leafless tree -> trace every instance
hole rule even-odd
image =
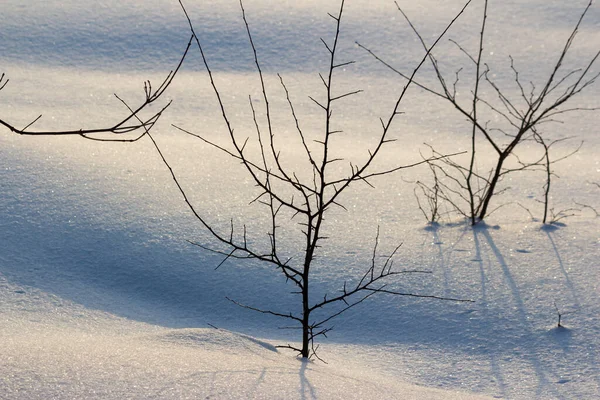
[[[506,189],[499,189],[499,184],[505,176],[514,172],[538,167],[539,163],[519,163],[515,168],[508,166],[507,160],[516,156],[515,149],[524,142],[535,141],[541,144],[540,125],[556,121],[562,115],[576,111],[598,110],[596,108],[570,107],[571,100],[593,84],[599,75],[593,72],[593,67],[600,55],[600,50],[578,69],[565,71],[564,63],[582,23],[592,4],[590,0],[570,34],[548,78],[540,86],[530,81],[530,89],[525,88],[512,57],[510,57],[510,68],[514,76],[514,82],[520,95],[517,99],[508,95],[506,90],[496,83],[483,57],[488,15],[488,0],[484,0],[477,52],[473,55],[458,43],[452,41],[467,58],[474,72],[471,85],[469,102],[464,103],[457,98],[457,89],[462,68],[454,74],[454,81],[450,84],[444,75],[434,54],[430,52],[428,56],[441,89],[435,88],[416,82],[412,82],[431,94],[448,101],[472,126],[470,137],[471,144],[469,164],[465,166],[447,158],[442,158],[440,165],[447,179],[446,192],[459,192],[459,198],[467,203],[467,207],[459,206],[463,214],[467,214],[473,224],[483,219],[495,210],[490,208],[492,198]],[[494,165],[488,174],[477,173],[477,138],[482,138],[493,150],[495,157]],[[505,122],[506,128],[491,127],[482,117],[482,108],[498,117]],[[398,9],[402,14],[425,49],[429,48],[423,37],[400,6],[396,3]],[[395,68],[370,49],[358,44],[387,67],[405,79],[409,76]],[[495,100],[486,98],[481,94],[484,85],[496,96]]]
[[[302,332],[300,346],[288,344],[282,347],[295,351],[303,358],[317,357],[315,339],[326,335],[331,330],[330,321],[376,294],[386,294],[445,300],[457,300],[437,296],[400,292],[388,287],[390,279],[398,275],[428,273],[421,270],[395,270],[392,265],[399,246],[379,261],[379,229],[376,236],[371,260],[365,267],[365,272],[353,282],[343,282],[338,292],[315,299],[311,291],[311,278],[315,259],[327,238],[323,233],[326,217],[334,207],[345,208],[340,202],[341,195],[358,182],[370,185],[373,179],[426,162],[418,161],[413,164],[382,170],[375,170],[373,164],[382,148],[393,141],[389,136],[392,125],[399,113],[399,108],[416,73],[427,60],[426,54],[413,71],[387,118],[381,120],[381,129],[365,161],[359,163],[335,157],[332,137],[342,132],[336,128],[333,110],[342,101],[358,94],[361,90],[339,93],[335,90],[335,74],[340,68],[351,65],[354,61],[339,61],[338,48],[344,8],[343,0],[337,13],[329,14],[335,26],[332,40],[321,39],[328,56],[328,73],[319,75],[323,85],[323,96],[309,97],[323,113],[324,129],[320,137],[313,140],[304,131],[295,109],[293,98],[282,76],[278,76],[282,92],[286,97],[289,114],[295,125],[305,163],[301,171],[292,169],[284,162],[275,140],[276,135],[272,122],[272,108],[259,58],[243,3],[240,1],[241,12],[260,85],[263,109],[258,111],[249,95],[249,105],[253,118],[254,138],[242,137],[234,133],[234,128],[200,38],[183,3],[180,1],[210,80],[229,137],[226,146],[178,126],[180,131],[197,138],[238,161],[261,192],[253,201],[265,207],[270,228],[266,236],[267,243],[266,250],[254,241],[249,240],[246,226],[235,227],[232,220],[228,229],[222,231],[193,204],[162,150],[148,133],[190,210],[221,247],[209,244],[192,242],[203,249],[220,254],[224,257],[217,268],[230,259],[255,260],[274,267],[294,288],[293,294],[300,297],[299,311],[264,309],[229,299],[241,307],[288,320]],[[302,245],[301,257],[292,258],[280,239],[284,229],[290,229]],[[331,165],[347,161],[347,174],[343,177],[336,176]],[[467,7],[469,1],[428,50],[428,54]],[[325,308],[335,310],[323,317],[319,312]],[[257,153],[250,150],[250,142],[256,143]],[[256,117],[260,113],[265,119]],[[287,223],[291,216],[292,224]]]
[[[181,6],[189,23],[191,38],[177,66],[155,91],[149,81],[144,84],[145,100],[135,108],[116,96],[128,110],[127,117],[113,125],[94,129],[36,131],[29,129],[41,116],[21,129],[0,118],[0,124],[19,135],[77,135],[93,140],[132,142],[146,136],[151,140],[189,209],[216,241],[216,245],[190,242],[204,249],[224,256],[220,266],[228,260],[255,260],[274,267],[286,281],[294,286],[293,294],[300,297],[298,311],[265,310],[230,299],[233,303],[245,308],[291,321],[302,333],[300,346],[290,344],[281,346],[295,351],[304,358],[317,357],[315,339],[326,335],[332,329],[330,324],[333,319],[376,294],[385,294],[442,300],[469,301],[438,296],[398,291],[390,286],[391,279],[401,275],[430,273],[423,270],[394,270],[394,258],[401,246],[396,246],[389,254],[381,255],[378,227],[370,260],[366,263],[363,274],[352,281],[340,283],[339,291],[316,299],[310,288],[314,262],[327,238],[324,233],[326,217],[334,207],[345,208],[340,199],[349,188],[361,183],[371,186],[374,179],[446,156],[442,155],[387,169],[375,169],[374,162],[383,148],[395,140],[390,138],[391,127],[400,113],[399,108],[418,71],[427,60],[431,51],[473,0],[468,1],[431,46],[427,47],[425,55],[411,73],[387,117],[381,119],[381,131],[374,137],[374,142],[365,159],[355,162],[334,156],[334,135],[342,133],[337,127],[332,111],[341,103],[362,91],[358,90],[339,93],[335,89],[336,72],[341,68],[351,65],[354,61],[339,61],[338,47],[345,0],[341,0],[338,12],[330,15],[335,25],[333,39],[321,40],[329,57],[327,73],[319,76],[323,85],[323,95],[310,98],[322,112],[324,127],[322,134],[314,140],[305,133],[295,110],[293,98],[281,75],[279,81],[287,102],[288,112],[295,125],[305,163],[301,171],[292,169],[283,161],[275,140],[276,135],[272,122],[272,109],[257,51],[242,0],[240,6],[261,89],[264,110],[256,109],[251,96],[248,104],[252,112],[255,137],[243,139],[236,134],[199,36],[182,2]],[[187,193],[154,137],[151,130],[170,103],[148,118],[142,118],[141,111],[161,97],[175,78],[193,43],[197,45],[228,132],[228,145],[223,145],[181,127],[175,127],[185,133],[197,138],[238,161],[261,192],[253,201],[265,207],[270,228],[266,235],[267,248],[249,240],[246,226],[235,227],[232,220],[229,228],[224,231],[208,219],[190,200]],[[289,256],[289,251],[282,243],[283,230],[292,227],[302,246],[302,259]],[[347,162],[346,173],[342,176],[334,172],[333,164]],[[247,144],[254,141],[259,152],[253,152]],[[135,137],[120,137],[125,134],[140,131]],[[266,123],[261,124],[257,113],[264,115]],[[2,75],[0,90],[7,83]],[[323,309],[332,310],[328,314],[322,313]],[[291,218],[292,224],[285,222]]]

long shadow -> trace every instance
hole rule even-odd
[[[226,381],[228,383],[230,376],[234,381],[240,379],[235,375],[244,374],[252,374],[257,375],[256,379],[251,387],[244,387],[244,394],[251,398],[255,397],[259,392],[259,387],[264,381],[267,373],[272,372],[265,368],[260,369],[246,369],[232,370],[204,371],[196,372],[189,374],[184,377],[164,384],[162,388],[153,393],[150,398],[154,398],[159,399],[167,396],[172,389],[189,386],[194,387],[198,386],[198,381],[203,382],[209,381],[212,384],[208,387],[204,387],[203,398],[208,399],[226,398],[227,396],[223,389],[219,389],[219,386],[227,387]],[[217,385],[218,382],[224,382],[220,385]],[[207,375],[209,378],[205,378]]]
[[[23,62],[48,66],[65,66],[86,67],[94,70],[118,67],[129,70],[154,70],[163,71],[169,60],[177,59],[187,39],[186,29],[181,29],[180,23],[148,24],[144,26],[145,40],[136,40],[137,27],[141,15],[123,15],[119,28],[103,26],[104,21],[86,25],[87,34],[81,34],[81,29],[73,29],[73,23],[59,21],[64,17],[59,14],[53,16],[51,24],[10,24],[3,26],[2,46],[3,50],[2,59],[6,62]],[[287,18],[284,24],[270,23],[267,29],[254,29],[252,34],[256,43],[267,43],[269,51],[262,56],[268,59],[264,67],[267,71],[280,73],[304,71],[313,73],[315,49],[319,36],[326,37],[329,32],[327,22],[310,17],[306,18]],[[191,11],[192,18],[201,30],[204,40],[203,44],[215,71],[234,71],[241,72],[254,71],[252,61],[248,56],[248,43],[238,13],[219,13],[220,17],[216,19]],[[299,41],[297,35],[288,35],[292,32],[314,32],[315,41]],[[363,24],[348,20],[345,29],[357,32],[363,32]],[[179,21],[182,13],[165,16],[164,22],[171,20]],[[200,61],[193,58],[199,56],[193,52],[187,65],[197,65]]]
[[[484,225],[473,228],[474,237],[481,236],[492,251],[498,264],[501,268],[506,282],[511,292],[513,300],[516,305],[519,327],[524,332],[528,338],[533,338],[535,335],[530,326],[527,315],[526,307],[524,303],[518,286],[514,279],[507,262],[501,251],[495,243],[493,238],[487,226]],[[537,375],[538,383],[536,395],[541,396],[544,390],[548,390],[557,398],[561,399],[565,398],[556,389],[550,382],[547,376],[548,373],[545,366],[536,354],[537,352],[534,348],[527,353],[528,359]],[[535,346],[535,343],[530,343],[531,346]]]
[[[183,386],[199,377],[210,376],[208,380],[212,383],[211,387],[207,388],[206,398],[222,398],[226,395],[216,387],[216,382],[227,382],[229,374],[236,380],[235,375],[240,374],[253,374],[257,375],[252,387],[247,387],[244,391],[248,398],[259,397],[260,393],[259,386],[264,383],[265,379],[268,374],[279,375],[283,374],[286,375],[292,371],[271,369],[264,367],[261,369],[247,369],[231,370],[209,371],[196,372],[188,375],[183,378],[165,384],[163,388],[157,391],[154,395],[159,396],[165,395],[174,387]],[[306,374],[308,369],[308,365],[312,361],[301,360],[301,365],[298,371],[300,380],[300,385],[299,392],[301,400],[314,400],[318,399],[315,387],[311,384]],[[204,377],[203,381],[207,381]]]
[[[451,297],[452,295],[450,291],[452,273],[451,269],[452,259],[455,251],[459,251],[456,247],[461,244],[468,230],[462,230],[457,239],[455,239],[451,245],[445,245],[445,241],[440,234],[443,230],[443,226],[436,224],[432,225],[428,225],[425,229],[426,232],[431,232],[434,246],[437,248],[438,267],[442,270],[444,286],[444,296]]]
[[[547,237],[550,243],[561,272],[565,280],[566,285],[570,291],[576,311],[582,308],[578,291],[573,283],[563,261],[563,258],[560,253],[559,248],[554,238],[554,233],[558,228],[553,225],[544,225],[541,229]],[[570,345],[573,333],[570,329],[562,327],[557,327],[551,331],[552,337],[562,348],[564,353],[570,353]],[[595,372],[591,375],[595,380],[597,385],[600,387],[600,368],[596,362],[591,368]],[[599,360],[598,351],[590,347],[588,350],[592,359]]]
[[[449,269],[445,254],[443,246],[443,241],[440,234],[440,225],[436,223],[428,225],[425,229],[426,232],[431,232],[434,245],[437,249],[438,267],[442,270],[443,278],[444,291],[444,295],[448,296],[449,287],[449,283],[451,271]],[[452,251],[445,252],[450,256]]]
[[[579,309],[581,305],[580,304],[579,296],[569,275],[565,268],[561,255],[552,234],[553,229],[543,226],[542,230],[546,235],[550,243],[557,260],[561,272],[565,279],[567,286],[570,291],[576,308]]]
[[[2,244],[0,255],[0,274],[13,283],[23,287],[23,296],[30,295],[28,288],[36,288],[91,309],[99,310],[130,319],[173,328],[205,327],[210,323],[232,330],[238,330],[243,325],[247,333],[263,330],[265,326],[277,326],[270,318],[249,314],[225,299],[225,295],[234,296],[243,302],[258,296],[259,289],[248,283],[261,281],[259,304],[280,304],[284,311],[290,304],[285,302],[286,294],[275,274],[265,270],[253,268],[247,269],[225,265],[218,271],[213,271],[220,259],[204,252],[199,252],[194,246],[182,244],[184,240],[162,238],[160,233],[138,231],[134,232],[119,228],[95,225],[84,219],[72,224],[61,214],[45,215],[28,209],[18,213],[3,208],[0,212],[0,240]]]
[[[479,270],[481,292],[481,296],[478,301],[481,303],[481,310],[483,319],[487,321],[491,319],[488,306],[487,279],[485,270],[481,245],[476,229],[473,229],[473,237],[475,249],[475,257],[472,261],[477,263]],[[502,398],[507,397],[507,386],[504,379],[501,365],[500,364],[498,355],[494,352],[490,350],[490,363],[491,371],[498,383]]]
[[[317,399],[315,388],[312,385],[306,375],[307,368],[310,361],[306,360],[301,360],[301,366],[299,371],[300,383],[300,394],[302,400]]]

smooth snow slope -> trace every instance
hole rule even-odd
[[[244,399],[333,398],[356,399],[403,397],[417,399],[484,399],[488,397],[462,394],[399,383],[386,377],[352,367],[339,368],[303,362],[277,352],[273,345],[241,334],[211,328],[171,330],[120,319],[105,313],[92,311],[31,288],[15,286],[2,279],[0,286],[3,322],[0,334],[3,343],[0,382],[2,399],[199,399]]]
[[[344,201],[350,211],[332,214],[327,229],[334,234],[315,270],[314,292],[335,291],[368,265],[378,224],[383,253],[404,242],[396,263],[399,268],[432,270],[431,276],[399,280],[396,287],[408,291],[470,299],[476,303],[446,303],[380,296],[339,318],[320,352],[330,365],[299,363],[289,352],[274,353],[272,346],[294,340],[293,332],[277,329],[282,322],[240,309],[224,299],[226,295],[256,306],[290,310],[298,306],[279,276],[257,265],[230,262],[214,272],[220,258],[187,244],[186,238],[210,244],[208,234],[193,220],[150,144],[98,144],[77,138],[19,137],[0,131],[0,312],[2,398],[199,398],[475,398],[465,391],[516,399],[588,399],[600,396],[600,285],[598,220],[594,211],[574,203],[599,208],[598,113],[582,113],[551,129],[552,137],[575,136],[587,143],[577,155],[557,165],[552,201],[557,210],[578,207],[577,215],[550,229],[541,230],[539,200],[543,184],[535,174],[516,175],[500,202],[509,203],[476,230],[455,222],[430,230],[418,212],[411,183],[427,171],[417,169],[376,182],[376,190],[357,186]],[[139,101],[144,78],[157,83],[174,66],[187,38],[186,22],[175,2],[8,1],[3,2],[0,67],[12,81],[0,94],[0,116],[22,127],[43,112],[38,127],[71,129],[99,125],[123,116],[125,110],[111,95],[115,92],[132,102]],[[255,190],[234,162],[173,130],[171,122],[219,140],[224,131],[206,77],[194,56],[168,94],[175,102],[155,133],[195,204],[224,230],[232,217],[238,227],[245,222],[261,241],[264,224],[262,209],[247,206]],[[319,36],[329,36],[336,3],[247,1],[246,6],[264,64],[284,154],[294,163],[293,129],[275,72],[283,73],[306,128],[318,132],[322,120],[307,96],[321,90],[317,72],[325,69]],[[357,39],[409,69],[421,51],[389,2],[349,1],[341,49],[358,64],[339,75],[339,88],[366,90],[339,110],[340,125],[353,136],[340,144],[345,157],[363,157],[382,116],[386,115],[402,83],[353,45]],[[506,72],[507,54],[512,54],[528,80],[547,73],[585,2],[491,2],[489,63]],[[236,1],[188,3],[189,10],[205,40],[237,132],[253,134],[247,95],[258,91]],[[451,152],[468,145],[460,117],[415,90],[393,137],[400,139],[381,156],[381,166],[417,161],[424,141]],[[434,1],[405,6],[430,36],[439,30],[461,4],[455,0],[441,8]],[[595,5],[583,26],[570,63],[593,55],[599,46],[599,10]],[[478,4],[452,33],[469,44],[476,39]],[[598,106],[598,89],[593,87],[577,101],[580,107]],[[448,71],[463,60],[448,45]],[[564,328],[558,330],[555,303],[564,314]],[[538,219],[533,221],[513,200],[526,205]],[[509,85],[509,72],[497,78]]]
[[[488,397],[431,389],[397,382],[387,377],[349,366],[343,368],[302,362],[277,351],[271,344],[240,334],[211,328],[171,330],[120,319],[104,313],[92,311],[28,287],[15,286],[2,279],[0,283],[2,358],[0,365],[0,399],[284,399],[342,398],[347,399],[392,398],[431,399],[484,399]]]

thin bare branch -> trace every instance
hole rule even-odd
[[[149,86],[148,81],[144,83],[145,99],[136,109],[130,108],[130,113],[123,119],[114,125],[107,127],[89,129],[42,131],[31,131],[26,129],[41,118],[41,115],[23,129],[19,129],[2,119],[0,119],[0,123],[11,131],[20,135],[33,135],[54,136],[77,135],[81,136],[87,139],[93,139],[90,135],[107,134],[117,135],[118,136],[139,130],[143,131],[142,136],[154,126],[154,124],[170,103],[148,119],[143,120],[138,117],[139,113],[156,101],[162,96],[173,81],[184,61],[192,44],[193,36],[191,36],[175,70],[170,71],[167,76],[160,85],[158,90],[151,92],[151,86]],[[117,138],[105,139],[93,138],[96,140],[130,142],[136,140]],[[2,87],[7,83],[6,81]]]

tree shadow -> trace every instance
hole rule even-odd
[[[514,322],[522,332],[524,340],[528,341],[529,350],[524,358],[530,363],[537,378],[537,385],[536,394],[538,397],[547,392],[560,399],[565,398],[551,383],[548,375],[551,375],[551,368],[540,359],[538,355],[539,351],[533,338],[537,336],[531,326],[525,304],[523,300],[520,288],[514,278],[509,265],[497,244],[496,244],[488,226],[482,224],[473,228],[473,237],[479,252],[481,253],[481,243],[484,242],[490,250],[496,261],[496,265],[501,268],[505,281],[511,293],[516,312],[516,321]],[[482,281],[482,295],[485,295],[485,270],[480,267]],[[492,360],[492,365],[496,365],[497,375],[501,374],[497,360]],[[506,393],[506,384],[502,392]],[[484,304],[484,308],[487,308],[487,304]]]
[[[309,380],[306,374],[310,360],[300,359],[301,365],[299,372],[300,384],[300,395],[302,400],[307,400],[311,399],[312,400],[317,399],[317,397],[315,389]]]
[[[227,391],[229,389],[227,384],[231,379],[235,380],[239,380],[238,375],[243,375],[252,374],[257,376],[252,385],[244,386],[244,394],[250,398],[259,397],[260,392],[259,387],[265,380],[266,375],[269,371],[266,367],[259,369],[227,369],[216,371],[201,371],[192,373],[178,379],[167,382],[158,390],[153,393],[153,398],[160,398],[167,397],[174,388],[189,387],[194,388],[198,387],[199,382],[210,382],[210,386],[203,386],[201,394],[206,399],[215,399],[224,398],[233,395]]]
[[[224,266],[218,271],[213,271],[220,259],[212,255],[200,252],[193,246],[184,244],[184,238],[166,238],[160,233],[95,225],[81,216],[74,224],[56,210],[44,214],[21,208],[12,213],[0,210],[0,239],[5,247],[0,256],[0,275],[23,289],[20,295],[29,296],[35,288],[88,308],[143,322],[173,328],[205,327],[212,323],[224,328],[252,334],[274,324],[272,320],[240,310],[224,297],[232,292],[246,302],[253,292],[249,282],[262,282],[261,301],[280,303],[286,292],[279,284],[278,277],[266,270],[235,268],[234,276],[230,266]]]
[[[488,360],[489,374],[501,397],[512,397],[519,385],[514,381],[515,373],[519,376],[531,376],[531,397],[566,399],[572,395],[576,380],[569,377],[575,370],[597,370],[586,361],[581,367],[568,366],[572,361],[588,359],[579,350],[583,337],[575,330],[564,327],[551,329],[543,327],[545,317],[541,318],[536,303],[542,298],[530,289],[541,290],[540,296],[546,296],[549,291],[544,289],[544,273],[540,275],[541,282],[537,283],[536,278],[527,274],[527,268],[538,268],[543,266],[527,265],[528,260],[534,260],[536,250],[512,249],[509,257],[503,247],[509,245],[500,243],[498,238],[507,239],[510,246],[515,242],[500,227],[482,224],[472,227],[465,224],[456,224],[449,226],[427,227],[424,243],[430,242],[435,245],[433,264],[446,295],[461,287],[471,287],[475,291],[472,298],[476,301],[466,312],[457,313],[456,319],[449,313],[456,313],[451,307],[442,307],[447,313],[445,320],[445,339],[438,339],[443,348],[464,349],[466,355]],[[566,286],[578,305],[579,299],[575,286],[570,278],[556,243],[551,239],[552,248],[560,269],[566,280]],[[426,334],[422,334],[422,347],[431,342],[435,346],[437,342]],[[462,335],[453,341],[450,333],[455,329],[455,324]],[[544,232],[552,239],[554,230]],[[469,272],[469,265],[477,269]],[[519,363],[531,367],[518,367]],[[460,315],[469,316],[461,320]],[[521,372],[514,371],[515,365]]]
[[[569,275],[565,267],[564,263],[557,245],[553,237],[553,233],[557,228],[548,225],[544,225],[541,229],[546,235],[550,243],[555,256],[559,267],[561,272],[565,279],[565,281],[573,299],[574,304],[577,309],[581,308],[580,307],[580,303],[579,296]]]
[[[572,330],[563,326],[558,326],[548,331],[549,336],[556,342],[558,343],[565,353],[570,352],[570,345],[572,338],[573,334]]]
[[[566,287],[568,288],[574,309],[569,311],[569,313],[580,311],[582,307],[582,300],[575,286],[565,265],[561,251],[555,239],[556,231],[560,228],[554,225],[543,225],[540,230],[545,233],[557,261],[557,264],[564,279]],[[560,345],[565,354],[572,353],[571,344],[576,341],[576,331],[564,326],[557,326],[549,332],[550,336],[556,343]],[[595,372],[589,375],[595,380],[599,388],[600,386],[600,369],[597,362],[590,369]],[[592,359],[598,360],[598,351],[594,347],[588,346],[587,351]],[[557,310],[558,313],[567,314],[562,310]],[[557,223],[561,227],[565,227],[565,224]],[[579,338],[579,341],[583,339]]]
[[[480,235],[477,234],[477,230],[473,229],[473,237],[475,249],[475,257],[472,261],[478,265],[481,291],[480,296],[478,301],[481,302],[481,310],[483,319],[488,320],[491,318],[488,307],[487,280],[483,260],[482,247],[480,241]],[[495,378],[502,397],[504,399],[507,395],[507,386],[503,374],[499,358],[499,355],[492,351],[490,353],[490,366],[491,372]]]
[[[248,398],[261,398],[265,395],[265,390],[259,387],[266,381],[267,375],[287,375],[292,372],[285,368],[281,370],[272,368],[264,367],[260,369],[227,369],[216,371],[205,371],[195,372],[180,379],[165,383],[162,389],[158,390],[154,395],[159,397],[167,394],[174,388],[184,386],[194,382],[200,377],[202,382],[207,381],[211,382],[211,386],[206,388],[205,398],[210,399],[215,398],[225,398],[227,394],[223,390],[222,386],[228,386],[223,382],[227,382],[231,379],[238,380],[237,375],[244,374],[251,374],[257,376],[251,386],[245,386],[244,391],[244,395]],[[313,361],[305,360],[298,360],[301,364],[298,371],[300,383],[299,390],[300,399],[305,400],[317,400],[317,396],[316,389],[307,376],[308,366]]]

